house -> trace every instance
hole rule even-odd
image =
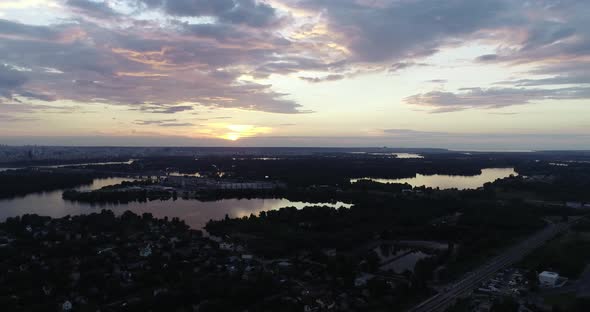
[[[546,271],[544,271],[538,275],[539,282],[542,287],[555,287],[557,282],[559,278],[559,274],[554,272]]]
[[[366,286],[369,280],[373,279],[374,277],[374,275],[372,274],[366,273],[362,273],[355,279],[354,283],[356,287]]]
[[[68,300],[66,301],[62,304],[62,310],[65,311],[71,311],[73,307],[72,303]]]
[[[225,250],[230,250],[230,251],[234,249],[234,248],[233,244],[224,242],[219,245],[219,247],[220,249]]]
[[[145,247],[140,249],[140,251],[139,255],[142,257],[149,257],[152,253],[151,244],[149,244]]]
[[[291,266],[291,263],[287,261],[282,261],[278,263],[278,266],[281,268],[287,268]]]
[[[580,209],[584,208],[584,207],[583,203],[579,202],[566,202],[566,207],[576,209]]]
[[[335,249],[325,249],[321,252],[326,256],[331,257],[335,257],[337,254],[337,250]]]

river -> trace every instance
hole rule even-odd
[[[203,202],[196,200],[158,200],[145,203],[136,202],[125,204],[111,204],[97,205],[62,200],[62,190],[31,194],[21,197],[0,200],[0,222],[9,217],[19,216],[25,214],[35,214],[54,217],[62,217],[68,215],[77,215],[98,212],[102,209],[112,209],[117,215],[129,210],[139,214],[147,212],[159,218],[168,217],[178,217],[184,221],[193,228],[200,229],[211,219],[222,219],[226,214],[232,217],[241,217],[253,214],[257,215],[260,211],[268,211],[290,206],[301,208],[308,206],[319,205],[300,202],[294,202],[284,199],[229,199],[207,202]],[[81,186],[79,190],[92,190],[130,180],[123,178],[111,178],[107,179],[95,179],[91,185]],[[334,207],[350,207],[350,204],[337,203],[335,204],[319,204]]]
[[[351,184],[364,179],[382,183],[398,183],[402,184],[407,183],[415,187],[424,186],[433,188],[448,189],[454,188],[463,190],[468,189],[476,189],[483,186],[485,183],[508,177],[511,175],[517,176],[519,174],[512,168],[487,168],[481,170],[481,174],[472,176],[448,175],[427,175],[417,174],[414,178],[394,179],[366,178],[356,179],[351,179]]]

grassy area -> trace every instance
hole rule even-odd
[[[554,271],[571,279],[575,279],[579,277],[588,263],[590,263],[590,243],[589,234],[582,232],[572,232],[559,237],[540,248],[536,250],[524,259],[521,264],[525,268],[539,272],[547,270]]]
[[[514,190],[510,189],[496,188],[495,191],[496,196],[498,199],[511,200],[509,199],[531,200],[541,200],[545,199],[541,195],[531,191],[526,191]]]
[[[575,293],[564,293],[562,294],[558,294],[548,295],[544,297],[544,303],[549,306],[554,307],[558,307],[562,311],[573,311],[576,304],[576,297]]]

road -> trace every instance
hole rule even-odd
[[[442,291],[409,310],[409,312],[438,312],[443,311],[451,305],[456,299],[466,295],[473,291],[482,282],[489,279],[497,272],[502,269],[512,265],[522,259],[523,257],[542,245],[560,233],[566,230],[573,224],[583,217],[576,217],[566,223],[549,224],[542,230],[538,232],[516,245],[508,249],[501,255],[494,258],[484,265],[474,271],[466,274],[463,278],[456,282],[445,287]]]

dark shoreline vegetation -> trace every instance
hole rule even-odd
[[[301,201],[309,203],[334,203],[338,202],[353,203],[360,193],[366,192],[368,186],[364,183],[359,183],[346,189],[346,193],[339,188],[333,187],[309,188],[279,188],[263,190],[234,190],[228,189],[202,190],[190,195],[186,192],[174,190],[150,189],[145,188],[154,185],[159,185],[156,181],[142,180],[144,181],[126,182],[116,185],[108,186],[92,191],[65,190],[62,195],[65,200],[89,203],[96,203],[123,204],[133,202],[142,202],[160,200],[192,199],[202,201],[214,201],[226,199],[286,199],[292,201]],[[367,180],[366,183],[374,186],[376,190],[398,191],[411,189],[410,184],[393,184],[385,185]],[[133,187],[140,187],[143,189],[133,189]]]
[[[0,172],[0,199],[3,199],[26,195],[32,193],[50,191],[90,184],[100,175],[90,174],[82,172],[78,173],[69,171],[65,171],[34,169],[25,169],[21,170],[13,170]]]

